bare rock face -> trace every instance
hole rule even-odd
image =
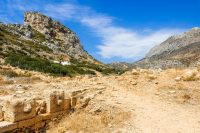
[[[150,57],[154,55],[158,55],[163,53],[166,52],[171,52],[175,50],[179,49],[193,43],[199,42],[200,40],[200,28],[196,28],[198,27],[194,28],[189,31],[184,33],[185,34],[173,36],[169,38],[165,41],[159,45],[156,46],[152,48],[148,54],[147,53],[146,57]]]
[[[37,12],[26,12],[24,16],[24,25],[26,26],[30,26],[34,29],[45,35],[46,40],[49,40],[49,42],[55,42],[57,43],[53,44],[57,46],[59,50],[64,51],[70,56],[74,58],[79,59],[84,58],[88,60],[93,60],[91,56],[85,51],[80,43],[80,41],[76,34],[68,28],[56,21],[51,18]]]

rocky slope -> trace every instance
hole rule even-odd
[[[0,24],[0,58],[2,63],[4,62],[13,66],[22,68],[23,69],[34,70],[42,72],[61,75],[76,74],[94,74],[98,71],[104,73],[114,72],[114,70],[101,63],[96,60],[84,50],[81,44],[79,39],[75,33],[68,28],[56,21],[51,18],[37,12],[26,12],[24,16],[24,25],[16,24]]]
[[[108,65],[116,69],[117,70],[125,71],[129,69],[130,66],[131,68],[131,64],[130,63],[122,62],[116,62],[112,63],[109,63]]]
[[[198,66],[200,63],[200,58],[199,54],[200,50],[200,28],[193,28],[193,29],[181,35],[172,36],[162,43],[152,48],[145,58],[135,63],[133,63],[131,67],[154,68],[162,68],[167,69],[165,68],[184,67],[189,67]]]
[[[55,51],[62,52],[63,52],[72,57],[77,59],[93,61],[93,59],[83,48],[78,37],[77,37],[75,33],[68,28],[56,21],[51,18],[36,12],[26,12],[24,18],[24,26],[26,27],[30,26],[34,29],[43,34],[48,42],[44,42],[42,43]]]
[[[165,41],[159,45],[156,46],[152,48],[146,56],[147,57],[152,57],[153,55],[157,55],[161,54],[165,52],[171,52],[186,46],[193,43],[198,42],[200,41],[200,28],[194,28],[190,30],[191,31],[185,32],[185,33],[181,35],[177,35],[170,37]]]
[[[151,49],[147,54],[145,58],[133,63],[123,63],[123,62],[108,64],[111,66],[119,70],[125,70],[129,69],[130,70],[133,68],[151,68],[155,69],[161,68],[165,69],[169,68],[186,67],[192,67],[199,66],[200,62],[200,55],[199,57],[200,50],[200,28],[194,28],[189,31],[184,33],[181,35],[177,35],[170,37],[165,41],[159,45],[156,46]]]

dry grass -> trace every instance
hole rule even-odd
[[[4,95],[8,95],[9,94],[8,91],[4,90],[0,90],[0,96]]]
[[[182,78],[183,78],[184,81],[194,81],[199,80],[199,78],[198,71],[196,70],[189,70],[185,72]]]
[[[3,96],[11,94],[13,92],[11,90],[7,90],[3,89],[0,88],[0,96]]]
[[[13,84],[14,84],[14,81],[11,79],[0,77],[0,86],[4,85]]]
[[[160,92],[160,96],[166,100],[175,102],[181,104],[185,103],[192,99],[193,97],[193,92],[191,91],[194,91],[185,84],[183,83],[177,83],[173,85],[168,85],[159,87],[158,90]]]
[[[51,127],[53,127],[48,130],[49,133],[61,133],[66,131],[75,132],[73,133],[82,132],[111,132],[111,128],[114,127],[118,126],[122,126],[124,121],[125,121],[130,118],[131,114],[131,112],[124,112],[122,111],[118,112],[114,112],[114,110],[112,111],[108,111],[102,112],[97,115],[91,114],[86,111],[75,113],[61,120],[58,124],[54,123],[51,124]]]

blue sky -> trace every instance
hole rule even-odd
[[[200,0],[114,0],[42,0],[0,0],[0,21],[8,23],[23,23],[23,13],[26,11],[39,11],[60,21],[66,26],[76,32],[79,37],[84,48],[93,56],[97,59],[105,63],[122,61],[133,62],[144,57],[148,50],[154,46],[159,44],[170,36],[175,34],[179,34],[194,27],[198,27],[200,23],[199,11],[200,9]]]

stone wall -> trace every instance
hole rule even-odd
[[[63,115],[69,113],[76,106],[77,100],[81,95],[82,91],[65,92],[64,90],[60,89],[57,89],[53,90],[49,90],[45,91],[45,97],[43,98],[31,97],[25,97],[22,95],[14,95],[5,97],[1,99],[0,106],[0,133],[9,132],[9,131],[16,132],[24,132],[28,131],[41,132],[45,131],[46,125],[54,118],[60,115]],[[88,102],[88,98],[87,100],[84,102]]]

